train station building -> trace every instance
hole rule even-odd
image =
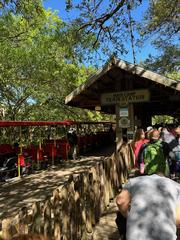
[[[176,118],[180,118],[180,82],[166,77],[133,64],[131,64],[125,61],[113,58],[108,61],[103,68],[97,71],[94,75],[90,76],[88,80],[77,88],[66,97],[65,103],[70,106],[99,111],[109,114],[116,114],[116,141],[121,140],[122,134],[126,133],[131,138],[133,131],[134,133],[135,126],[144,128],[152,124],[151,121],[153,116],[158,115],[168,115]]]

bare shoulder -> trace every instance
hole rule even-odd
[[[119,210],[124,217],[127,217],[127,214],[130,208],[131,198],[130,193],[127,191],[129,190],[123,189],[120,193],[116,198],[116,203],[118,207]]]
[[[118,195],[116,198],[116,201],[117,205],[121,204],[122,202],[130,200],[129,201],[130,203],[131,197],[129,191],[126,189],[122,189],[122,190]]]
[[[176,208],[176,226],[180,228],[180,205],[177,205]]]

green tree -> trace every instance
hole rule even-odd
[[[163,124],[170,124],[175,123],[175,118],[170,116],[164,115],[162,116],[154,116],[152,119],[152,123],[153,125],[157,124],[161,124],[159,125],[163,126]]]
[[[34,16],[33,20],[34,24],[23,16],[23,15],[6,10],[3,11],[0,17],[0,30],[2,34],[0,38],[1,43],[0,48],[0,107],[4,110],[1,118],[15,120],[61,120],[65,118],[76,117],[80,116],[78,112],[67,107],[64,103],[65,96],[73,90],[80,82],[84,80],[88,72],[86,68],[79,63],[83,54],[82,49],[87,49],[87,42],[90,42],[90,36],[81,35],[81,42],[74,38],[74,33],[71,29],[67,29],[66,23],[62,22],[57,15],[42,8],[41,15]]]
[[[146,44],[146,40],[150,38],[152,42],[156,44],[158,50],[160,46],[160,53],[162,56],[170,51],[171,46],[175,44],[178,40],[179,23],[178,21],[179,7],[178,0],[151,0],[147,1],[139,0],[130,0],[126,1],[122,0],[106,0],[108,1],[96,0],[92,1],[80,0],[78,2],[71,0],[66,0],[66,7],[68,12],[74,9],[79,9],[79,15],[75,17],[72,23],[76,24],[80,30],[84,28],[87,34],[88,34],[93,32],[96,36],[93,46],[99,47],[101,52],[103,52],[107,55],[111,55],[112,53],[120,57],[129,51],[133,51],[134,61],[136,63],[136,47],[141,43],[140,47],[144,44]],[[144,3],[148,4],[147,10],[142,13],[142,17],[139,22],[135,16],[138,9],[142,11],[141,7]],[[126,47],[127,41],[132,46],[131,50]],[[163,57],[161,61],[165,61]]]
[[[179,47],[176,45],[167,45],[166,43],[166,45],[159,47],[160,50],[161,48],[161,51],[158,56],[154,56],[150,55],[148,57],[144,62],[143,65],[156,72],[166,75],[170,73],[176,72],[176,74],[179,70],[180,62],[179,58],[180,52]],[[173,78],[177,77],[177,73],[176,75],[173,75]],[[157,43],[156,46],[158,49],[158,44]]]
[[[134,36],[133,32],[134,22],[131,15],[131,10],[139,6],[142,2],[141,0],[131,1],[127,1],[123,0],[119,1],[110,0],[104,1],[100,0],[88,1],[84,0],[80,0],[77,4],[74,1],[68,0],[66,2],[66,8],[68,12],[74,9],[78,9],[80,14],[72,20],[71,24],[76,25],[77,31],[85,30],[86,34],[93,33],[96,37],[94,38],[93,47],[96,51],[98,49],[100,53],[99,58],[103,58],[104,56],[107,61],[107,55],[109,56],[113,54],[116,55],[120,54],[121,55],[130,51],[124,46],[127,41],[131,42],[133,49],[134,47]],[[102,54],[106,54],[103,56]]]
[[[145,14],[145,15],[142,27],[142,34],[147,36],[148,35],[152,35],[157,34],[155,37],[157,41],[157,38],[160,45],[160,41],[163,47],[165,42],[173,40],[173,42],[175,37],[176,39],[180,28],[179,23],[179,16],[180,8],[179,1],[177,0],[167,1],[169,0],[151,0],[153,1],[149,1],[149,7]]]
[[[179,72],[179,56],[180,52],[179,47],[179,40],[178,33],[180,28],[179,21],[179,17],[178,17],[180,9],[179,1],[175,0],[171,1],[165,0],[158,0],[154,1],[150,1],[149,7],[145,14],[144,22],[141,25],[140,32],[143,38],[143,40],[147,38],[151,38],[152,43],[160,54],[157,56],[149,56],[145,62],[146,66],[155,71],[166,75],[171,72]]]

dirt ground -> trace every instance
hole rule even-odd
[[[36,201],[40,201],[46,199],[48,195],[52,195],[53,190],[62,185],[67,181],[70,175],[84,170],[88,167],[92,166],[95,161],[99,161],[105,156],[110,156],[114,150],[114,146],[110,146],[105,149],[101,149],[91,154],[86,154],[86,156],[81,156],[77,161],[71,160],[63,162],[56,166],[50,167],[46,170],[29,175],[20,179],[19,178],[15,178],[8,182],[0,182],[0,220],[1,220],[7,217],[16,215],[19,209],[24,206],[32,205],[32,203]]]

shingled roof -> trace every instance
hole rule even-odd
[[[114,106],[102,106],[101,105],[101,94],[105,93],[127,91],[132,90],[145,89],[149,89],[151,96],[150,101],[146,103],[141,103],[141,107],[148,107],[151,115],[156,114],[163,114],[178,115],[176,114],[179,110],[180,106],[180,82],[174,80],[161,75],[125,61],[113,58],[101,69],[100,69],[88,79],[85,83],[81,85],[68,95],[65,100],[66,104],[71,106],[94,110],[96,106],[101,106],[101,109],[101,111],[108,113],[114,113],[115,111]],[[134,104],[138,106],[140,104]]]

